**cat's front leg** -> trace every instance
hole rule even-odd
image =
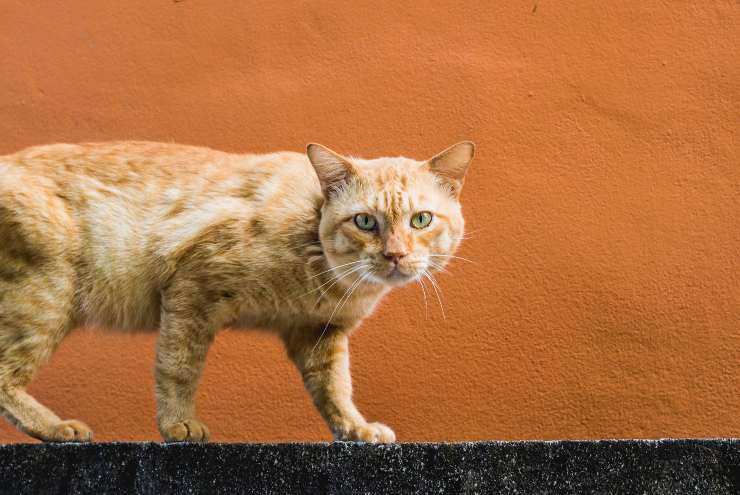
[[[157,420],[161,434],[166,441],[207,441],[210,434],[207,426],[197,419],[195,413],[195,397],[197,385],[203,370],[207,352],[212,342],[219,323],[218,312],[207,309],[216,306],[198,298],[198,290],[183,284],[174,284],[163,302],[160,333],[158,341],[155,370],[157,409]]]
[[[352,400],[352,388],[349,364],[348,338],[345,331],[331,326],[320,338],[321,331],[306,331],[296,330],[288,334],[285,339],[288,354],[296,364],[302,375],[304,383],[319,411],[338,440],[357,441],[376,443],[387,443],[394,442],[396,438],[394,432],[387,426],[378,422],[368,423],[357,409]]]

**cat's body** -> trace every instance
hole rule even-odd
[[[393,432],[382,424],[367,423],[352,404],[346,336],[371,311],[391,286],[418,278],[409,245],[433,245],[440,233],[413,238],[393,227],[414,200],[402,190],[418,179],[426,189],[426,203],[450,201],[440,218],[460,216],[454,179],[428,170],[430,164],[406,159],[347,160],[317,145],[306,154],[286,152],[263,155],[235,155],[198,147],[144,142],[38,146],[0,158],[0,411],[23,431],[42,440],[90,440],[91,432],[81,421],[62,421],[23,390],[36,370],[71,329],[85,325],[122,329],[160,329],[156,368],[159,427],[166,440],[206,440],[209,430],[194,417],[194,394],[209,344],[220,327],[263,328],[281,335],[319,409],[338,438],[393,442]],[[442,266],[462,235],[462,217],[448,227],[437,265]],[[382,210],[372,233],[348,222],[346,214]],[[469,163],[473,147],[463,144],[467,158],[453,148],[439,160]],[[390,262],[391,270],[386,276],[383,262]]]
[[[226,263],[211,262],[205,281],[215,291],[250,296],[230,298],[252,304],[238,314],[235,303],[228,326],[271,327],[301,319],[325,322],[334,306],[327,301],[345,292],[335,285],[323,298],[301,297],[330,279],[316,274],[328,270],[317,234],[322,198],[319,182],[306,154],[287,152],[264,155],[235,155],[189,146],[126,142],[77,145],[55,145],[33,148],[15,155],[9,165],[0,160],[3,217],[51,231],[38,236],[54,235],[54,256],[68,256],[75,273],[74,325],[95,325],[116,329],[157,329],[160,318],[160,293],[184,259],[196,251],[213,250],[228,258]],[[44,215],[50,221],[29,222],[34,215]],[[111,156],[121,157],[114,166]],[[376,298],[381,291],[371,291]]]

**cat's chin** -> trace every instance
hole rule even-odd
[[[377,277],[372,277],[376,280],[372,280],[376,283],[391,287],[399,287],[407,284],[413,281],[417,278],[417,274],[408,274],[404,273],[397,269],[395,269],[384,275]]]

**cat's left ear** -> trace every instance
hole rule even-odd
[[[466,171],[474,156],[475,150],[475,144],[469,141],[463,141],[452,146],[443,151],[427,161],[431,171],[439,175],[451,188],[452,193],[456,196],[460,194],[464,181]]]
[[[331,193],[335,191],[353,175],[356,171],[352,164],[345,158],[326,147],[319,144],[312,143],[307,145],[307,155],[315,170],[319,179],[324,196],[328,198]]]

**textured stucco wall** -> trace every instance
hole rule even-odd
[[[735,1],[523,2],[378,2],[126,1],[0,2],[0,153],[48,142],[137,138],[201,144],[233,151],[299,150],[313,140],[347,153],[430,155],[457,140],[473,139],[480,148],[463,195],[471,236],[459,253],[476,263],[455,263],[450,274],[440,276],[446,319],[432,300],[426,316],[419,287],[394,292],[352,341],[357,403],[369,417],[389,422],[402,440],[437,440],[695,436],[739,435],[740,427],[740,7]],[[30,390],[60,414],[88,421],[100,439],[156,440],[152,370],[154,334],[108,334],[88,329],[68,338]],[[275,338],[261,334],[224,332],[211,352],[198,403],[216,441],[321,440],[330,438]],[[0,441],[27,440],[0,420]]]

